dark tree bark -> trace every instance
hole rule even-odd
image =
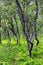
[[[16,25],[16,30],[15,30],[13,22],[13,19],[11,17],[9,21],[10,21],[11,28],[9,28],[16,37],[17,39],[17,44],[20,45],[20,36],[18,28],[17,19],[16,21],[16,16],[14,14],[14,17]]]
[[[24,14],[20,5],[20,4],[18,0],[16,0],[17,8],[18,6],[18,11],[21,22],[24,34],[25,35],[27,40],[29,53],[30,57],[31,57],[32,52],[31,54],[32,50],[33,44],[30,40],[30,34],[27,34],[29,33],[29,29],[27,33],[26,33],[25,28],[25,23]],[[26,20],[26,22],[27,22],[27,21]]]
[[[1,40],[1,14],[0,17],[0,45],[2,43]]]
[[[9,28],[16,37],[17,37],[17,35],[14,27],[13,20],[10,16],[10,20],[9,21],[11,22],[9,22],[11,26],[11,28]]]
[[[37,32],[36,27],[37,29],[37,24],[38,12],[38,2],[39,1],[35,0],[36,8],[36,12],[34,22],[34,28],[35,36],[36,42],[37,40],[36,47],[39,43],[39,41],[37,37]]]

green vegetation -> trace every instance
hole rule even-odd
[[[0,65],[43,65],[43,0],[0,0]]]
[[[2,65],[43,65],[43,37],[39,37],[40,42],[38,47],[36,51],[35,47],[34,49],[35,45],[34,46],[32,52],[33,54],[31,59],[28,55],[27,44],[23,42],[25,42],[25,40],[21,40],[23,43],[20,44],[20,46],[16,45],[13,40],[10,46],[10,48],[8,48],[7,44],[2,43],[0,46],[0,65],[1,65],[2,62]]]

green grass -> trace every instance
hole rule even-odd
[[[27,46],[26,41],[22,39],[20,40],[21,44],[19,47],[16,43],[13,43],[17,41],[15,39],[15,41],[12,39],[10,47],[7,46],[7,44],[3,44],[6,43],[6,40],[3,40],[3,42],[5,43],[1,44],[0,45],[0,65],[43,65],[43,37],[39,37],[39,42],[40,40],[39,46],[38,46],[36,51],[35,49],[35,45],[33,48],[32,53],[32,57],[31,59],[28,55],[28,50]]]

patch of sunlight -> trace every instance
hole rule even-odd
[[[20,40],[20,43],[25,44],[27,43],[26,40]]]
[[[3,39],[2,42],[3,44],[7,44],[8,40],[7,39]]]
[[[7,44],[8,43],[8,39],[3,39],[2,42],[2,44]],[[12,37],[11,41],[11,45],[12,44],[16,43],[16,39],[15,41]]]
[[[8,65],[8,62],[0,62],[0,65]]]
[[[12,37],[11,41],[11,45],[12,44],[16,43],[16,39],[15,41]]]

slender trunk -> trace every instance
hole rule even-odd
[[[7,47],[8,47],[7,49],[9,52],[10,48],[11,40],[9,30],[7,28],[8,40]]]
[[[17,36],[17,45],[20,45],[20,38],[21,37]]]
[[[18,23],[16,19],[16,15],[14,15],[14,17],[16,25],[16,29],[17,33],[16,31],[17,37],[17,44],[20,45],[20,36],[18,27]]]
[[[1,31],[0,33],[0,45],[1,43]]]
[[[19,2],[17,1],[19,0],[16,0],[16,3],[18,7],[18,11],[21,22],[24,34],[26,36],[26,40],[27,40],[29,53],[29,54],[31,58],[31,53],[33,45],[33,44],[29,39],[28,31],[26,34],[25,27],[25,23],[24,14],[21,7]],[[26,22],[27,22],[27,21],[26,20]]]
[[[37,24],[36,26],[37,22],[38,14],[38,2],[39,1],[35,0],[36,8],[36,13],[34,22],[34,26],[35,36],[36,42],[37,40],[36,47],[39,43],[39,41],[37,37],[37,32],[36,28]]]
[[[1,14],[0,17],[0,45],[2,43],[1,40]]]

